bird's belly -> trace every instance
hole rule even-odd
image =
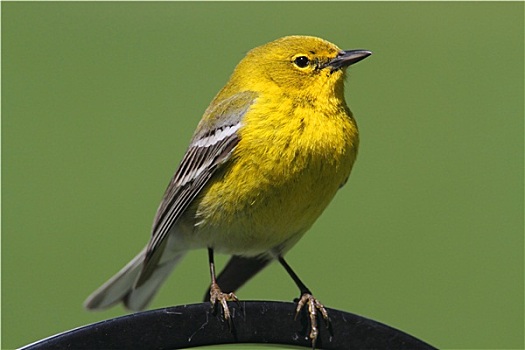
[[[192,241],[208,247],[212,247],[219,252],[248,256],[258,255],[273,250],[281,252],[286,250],[298,240],[310,227],[320,215],[335,193],[335,189],[322,193],[294,193],[295,191],[285,188],[273,190],[271,194],[258,193],[261,198],[253,200],[239,199],[233,203],[223,202],[218,202],[214,208],[208,208],[206,216],[198,215]]]
[[[358,141],[357,127],[346,109],[337,109],[340,114],[308,113],[290,105],[289,109],[295,112],[291,114],[281,110],[283,115],[290,115],[285,125],[277,126],[281,121],[268,124],[268,111],[259,111],[254,107],[247,124],[251,122],[252,128],[240,129],[240,141],[228,162],[222,165],[192,204],[190,212],[194,219],[194,229],[190,239],[193,246],[210,247],[225,253],[250,256],[266,253],[270,250],[279,253],[287,251],[311,227],[349,175],[357,153]]]
[[[282,253],[290,249],[311,226],[327,206],[341,185],[349,175],[353,159],[342,166],[330,164],[306,167],[301,170],[293,169],[284,170],[278,180],[268,174],[275,174],[275,169],[266,173],[262,168],[255,169],[244,163],[243,176],[235,175],[235,168],[227,170],[222,174],[203,191],[204,195],[197,199],[195,206],[195,228],[190,238],[193,246],[204,247],[211,247],[220,252],[239,255],[252,256],[270,252]]]

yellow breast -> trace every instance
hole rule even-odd
[[[239,131],[240,139],[231,159],[205,189],[196,202],[197,220],[195,239],[220,251],[232,254],[256,255],[274,248],[281,251],[289,249],[316,220],[348,177],[356,156],[358,145],[358,130],[350,112],[344,103],[330,103],[310,105],[298,104],[293,99],[281,98],[276,104],[261,98],[252,107],[244,119],[243,126]]]

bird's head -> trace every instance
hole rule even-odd
[[[313,98],[327,94],[343,98],[343,87],[346,68],[353,64],[358,62],[369,56],[372,52],[365,50],[342,50],[332,43],[316,37],[306,36],[287,36],[251,50],[235,69],[230,82],[237,87],[247,88],[259,92],[270,92]]]

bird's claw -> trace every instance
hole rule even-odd
[[[328,314],[323,304],[322,304],[312,295],[308,293],[303,293],[297,303],[295,318],[296,319],[300,312],[303,307],[307,305],[308,314],[310,323],[310,330],[309,337],[312,343],[312,349],[316,349],[315,348],[316,343],[319,333],[317,320],[318,310],[326,323],[328,328],[330,322]]]
[[[231,314],[227,302],[230,301],[234,301],[238,302],[238,298],[236,296],[233,292],[229,293],[223,293],[217,283],[212,283],[210,290],[210,302],[215,310],[218,301],[219,302],[223,311],[224,318],[228,323],[231,331],[232,327]]]

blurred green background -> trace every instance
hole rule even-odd
[[[323,37],[345,49],[362,48],[373,51],[373,56],[350,69],[346,97],[359,123],[362,141],[359,158],[349,182],[303,240],[286,257],[315,295],[328,306],[363,315],[400,329],[441,348],[524,348],[523,188],[524,2],[477,3],[291,2],[286,3],[76,2],[2,2],[2,348],[13,348],[76,327],[126,313],[120,306],[97,314],[81,309],[86,296],[129,261],[147,242],[152,219],[164,190],[184,152],[200,116],[247,50],[287,34],[305,34]],[[195,251],[188,255],[157,296],[151,308],[199,302],[209,282],[206,251]],[[236,294],[244,300],[263,299],[292,301],[298,292],[282,268],[274,263]]]

